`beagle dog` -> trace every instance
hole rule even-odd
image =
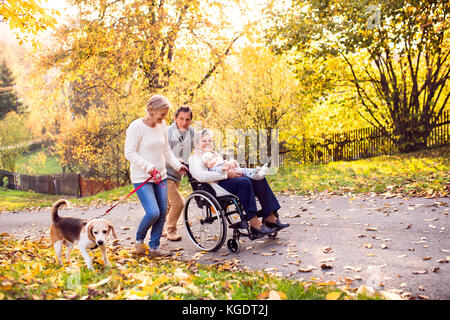
[[[106,253],[106,237],[111,231],[114,239],[117,239],[112,223],[104,219],[98,219],[86,220],[69,217],[60,217],[58,214],[59,207],[65,204],[69,205],[68,200],[62,199],[54,203],[52,209],[52,224],[50,232],[51,238],[56,254],[58,262],[63,265],[61,256],[63,244],[66,245],[66,259],[70,264],[70,253],[75,243],[77,243],[80,251],[86,263],[89,270],[94,270],[91,257],[86,250],[93,249],[100,247],[104,262],[106,266],[111,266]]]

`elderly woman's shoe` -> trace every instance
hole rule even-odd
[[[251,233],[255,234],[256,235],[268,235],[274,233],[276,230],[272,228],[270,228],[263,224],[260,228],[255,228],[251,226],[250,229]]]
[[[290,224],[284,223],[282,223],[278,218],[275,223],[273,223],[266,221],[263,218],[263,222],[267,227],[276,229],[276,231],[277,231],[281,230],[290,226]]]

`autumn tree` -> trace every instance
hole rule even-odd
[[[254,43],[235,51],[233,57],[227,60],[227,64],[220,74],[216,74],[197,96],[192,103],[197,119],[201,119],[204,125],[216,131],[216,142],[218,148],[229,147],[234,136],[236,148],[245,146],[245,152],[248,156],[251,152],[256,160],[255,152],[267,149],[267,155],[271,154],[272,133],[289,131],[289,124],[305,110],[301,105],[299,94],[300,88],[293,72],[285,59],[276,56],[263,46]],[[278,141],[278,135],[272,137]],[[224,149],[224,153],[232,151]],[[255,164],[251,160],[247,163]]]
[[[406,152],[420,149],[426,146],[428,136],[438,124],[438,120],[450,97],[447,82],[450,77],[450,43],[448,38],[450,9],[449,1],[419,1],[413,0],[391,1],[375,1],[310,0],[308,1],[293,1],[291,8],[285,12],[274,15],[273,26],[268,32],[268,38],[276,52],[295,51],[301,55],[322,58],[328,55],[340,56],[348,66],[351,75],[348,79],[355,89],[363,108],[360,115],[391,138],[401,151]]]
[[[4,118],[7,113],[12,111],[17,112],[22,104],[19,100],[15,88],[15,79],[10,69],[7,65],[4,59],[0,66],[0,119]]]
[[[191,56],[205,55],[210,57],[211,65],[204,68],[203,74],[184,91],[189,91],[187,96],[192,96],[192,92],[208,78],[228,53],[239,34],[227,34],[222,31],[231,28],[231,22],[219,14],[226,4],[233,4],[233,1],[214,1],[210,2],[179,0],[163,1],[126,0],[116,1],[97,0],[93,1],[71,0],[71,4],[79,8],[80,14],[72,23],[59,29],[55,36],[62,45],[50,51],[42,61],[44,67],[58,67],[64,80],[72,82],[83,80],[83,86],[85,91],[102,89],[105,93],[126,97],[129,93],[130,86],[137,85],[149,94],[161,91],[168,87],[173,76],[178,73],[174,65],[175,60],[185,59]],[[215,21],[210,17],[215,12]]]
[[[61,101],[57,115],[70,113],[73,121],[61,129],[61,136],[57,138],[58,152],[63,158],[64,164],[73,168],[80,168],[86,175],[104,178],[109,174],[123,182],[126,176],[128,165],[120,148],[123,143],[126,128],[133,118],[145,115],[145,103],[149,96],[158,92],[169,96],[175,106],[191,100],[197,92],[218,69],[218,67],[231,52],[231,49],[243,30],[233,31],[232,23],[224,12],[230,6],[238,6],[237,1],[198,1],[176,0],[165,1],[123,0],[116,1],[96,0],[92,1],[73,0],[69,2],[79,9],[79,15],[70,23],[59,28],[54,35],[54,45],[40,54],[39,67],[45,70],[56,70],[52,83],[56,85],[52,94],[65,97],[54,101]]]
[[[46,9],[41,6],[39,0],[9,0],[0,2],[0,23],[8,23],[9,27],[16,35],[19,40],[19,44],[23,44],[23,40],[32,40],[31,35],[36,36],[39,32],[55,26],[56,22],[55,16],[59,15],[59,11]]]
[[[137,117],[142,115],[138,112],[145,109],[140,105],[144,101],[124,99],[122,100],[117,100],[115,104],[107,109],[93,106],[88,110],[86,116],[75,118],[72,123],[60,128],[60,134],[56,136],[55,152],[59,157],[63,168],[73,172],[79,172],[85,177],[93,177],[103,181],[112,180],[118,185],[129,183],[129,165],[123,154],[124,143],[125,139],[125,131],[129,123]]]

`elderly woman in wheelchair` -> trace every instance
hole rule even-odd
[[[289,226],[279,220],[277,211],[280,206],[266,179],[256,180],[246,177],[238,170],[230,169],[225,172],[218,172],[210,171],[202,162],[202,154],[213,151],[213,137],[212,132],[206,129],[197,133],[194,139],[194,153],[189,159],[189,169],[188,178],[194,191],[186,200],[184,211],[185,222],[188,234],[196,246],[205,251],[214,251],[221,248],[226,238],[227,225],[233,229],[233,238],[227,241],[227,248],[232,252],[238,252],[240,247],[239,242],[239,236],[245,236],[253,240],[265,236],[275,238],[279,230],[283,229]],[[261,210],[257,209],[256,197],[260,204]],[[258,218],[262,216],[262,221]]]

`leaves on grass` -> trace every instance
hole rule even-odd
[[[241,300],[264,299],[282,300],[289,299],[325,299],[329,291],[338,292],[341,297],[351,299],[358,298],[337,288],[334,283],[319,285],[271,276],[270,272],[277,271],[277,268],[267,268],[267,272],[259,271],[253,272],[240,270],[238,259],[222,260],[211,266],[197,264],[195,260],[185,261],[163,258],[135,257],[129,254],[129,250],[116,242],[114,246],[108,246],[108,255],[114,267],[105,267],[99,250],[93,250],[89,253],[93,258],[95,271],[87,270],[84,260],[78,252],[74,249],[70,265],[65,261],[64,267],[55,262],[55,253],[49,239],[42,238],[38,241],[20,240],[3,233],[0,237],[0,299],[44,299],[49,300],[62,299],[79,300],[118,299],[146,300],[151,299],[237,299]],[[308,272],[318,268],[308,265],[303,272]],[[271,253],[276,253],[277,249],[269,249]],[[300,265],[300,259],[293,263]],[[206,253],[199,252],[197,257]]]
[[[340,297],[342,293],[340,292],[331,292],[326,295],[326,300],[336,300],[340,298],[338,297]]]
[[[257,300],[286,300],[287,298],[287,297],[285,293],[280,291],[270,290],[271,291],[267,291],[263,292],[257,296]]]

